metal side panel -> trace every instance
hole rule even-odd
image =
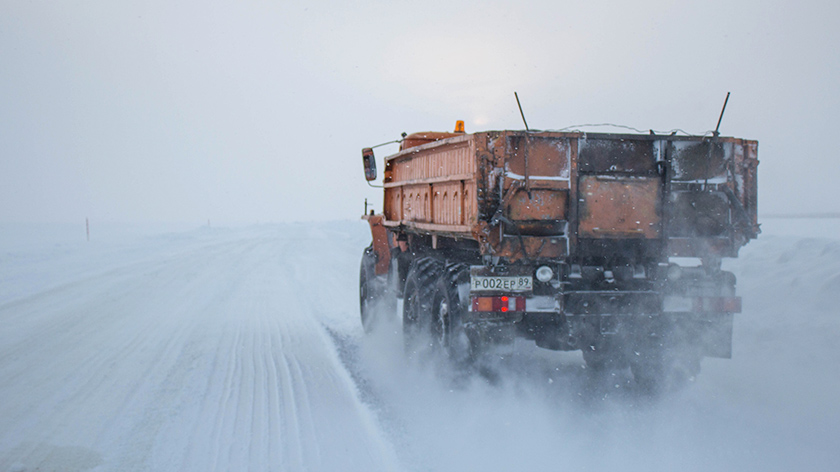
[[[660,238],[661,228],[661,213],[659,208],[661,200],[661,179],[656,177],[624,177],[592,175],[580,176],[578,205],[579,213],[578,235],[582,238],[632,238],[655,239]]]

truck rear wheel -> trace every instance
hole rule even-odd
[[[414,260],[410,267],[406,280],[403,297],[403,330],[407,353],[411,354],[419,348],[422,335],[429,335],[435,282],[444,266],[440,261],[431,257],[425,257]]]
[[[446,266],[437,283],[434,295],[431,328],[433,339],[451,361],[461,364],[466,363],[474,358],[476,349],[462,322],[462,315],[466,308],[459,291],[459,286],[469,282],[469,268],[466,264],[455,263]]]

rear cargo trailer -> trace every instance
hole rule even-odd
[[[508,130],[468,133],[416,133],[403,138],[399,152],[385,158],[383,212],[365,214],[374,238],[362,258],[360,285],[362,322],[370,330],[381,311],[394,310],[396,298],[403,298],[403,328],[408,341],[426,335],[457,361],[475,361],[489,346],[509,344],[517,335],[534,341],[538,346],[558,350],[580,350],[591,368],[629,367],[639,383],[655,383],[671,377],[696,375],[702,356],[731,357],[733,314],[741,312],[734,274],[721,270],[721,258],[736,257],[741,246],[757,236],[757,141],[717,136],[516,131]],[[368,181],[377,178],[373,150],[363,150]]]

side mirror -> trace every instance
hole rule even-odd
[[[365,173],[365,177],[367,181],[372,181],[376,179],[377,175],[376,165],[373,150],[372,148],[365,148],[362,150],[364,169]]]

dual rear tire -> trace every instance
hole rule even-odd
[[[466,310],[466,303],[459,287],[463,287],[469,281],[469,266],[460,263],[446,264],[435,258],[428,257],[415,260],[409,270],[406,280],[403,302],[403,325],[407,354],[414,356],[428,350],[433,353],[440,352],[452,362],[460,364],[469,362],[475,355],[475,344],[464,326],[462,317]]]
[[[437,280],[433,297],[433,309],[431,319],[431,331],[432,339],[437,343],[437,347],[444,352],[447,358],[458,364],[468,363],[475,358],[477,347],[476,336],[471,336],[464,325],[463,316],[466,311],[468,300],[468,292],[463,289],[469,282],[469,267],[464,264],[455,263],[447,265]]]

